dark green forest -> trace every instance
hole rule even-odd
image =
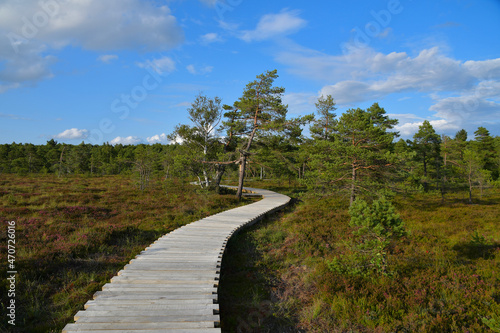
[[[485,127],[479,127],[472,135],[461,129],[453,137],[437,134],[429,122],[425,121],[411,140],[398,139],[398,134],[392,129],[398,120],[389,119],[384,110],[377,103],[367,110],[357,109],[348,110],[338,118],[333,114],[334,102],[331,98],[330,111],[324,112],[324,100],[318,101],[318,115],[307,119],[311,137],[305,137],[300,126],[296,123],[278,130],[267,130],[255,136],[251,152],[247,148],[245,176],[252,178],[282,179],[301,184],[318,193],[326,194],[338,189],[353,200],[356,195],[371,196],[381,190],[389,190],[393,192],[418,192],[439,191],[444,199],[447,193],[460,191],[468,193],[472,202],[472,188],[482,189],[499,185],[500,161],[500,137],[491,135]],[[233,179],[237,177],[241,145],[247,145],[245,136],[237,137],[234,133],[224,136],[214,128],[213,133],[203,136],[200,129],[207,124],[197,126],[194,120],[193,124],[179,125],[171,138],[182,138],[182,143],[144,145],[112,145],[108,144],[94,145],[83,142],[77,145],[58,142],[52,138],[43,145],[15,143],[0,145],[0,174],[54,174],[58,176],[77,175],[99,176],[104,175],[136,175],[142,189],[146,188],[150,178],[184,178],[218,185],[223,175]],[[214,121],[220,121],[220,113]]]

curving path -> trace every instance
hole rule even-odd
[[[265,215],[281,209],[289,203],[290,197],[267,190],[246,188],[246,190],[264,196],[261,201],[219,213],[189,224],[161,237],[132,260],[98,292],[94,295],[94,299],[87,302],[83,311],[79,311],[74,317],[75,323],[66,325],[62,333],[110,333],[110,331],[126,333],[203,332],[221,332],[217,294],[218,282],[222,257],[228,239],[242,227],[255,223]]]

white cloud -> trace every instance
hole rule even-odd
[[[60,47],[72,44],[91,50],[140,49],[145,51],[162,50],[176,46],[183,41],[183,33],[175,18],[167,6],[156,6],[153,2],[136,0],[68,0],[62,1],[48,0],[46,1],[11,1],[0,4],[0,28],[28,39],[38,40],[54,47]],[[31,19],[31,29],[23,17]],[[40,21],[34,22],[33,17],[38,17]]]
[[[206,34],[201,36],[201,42],[204,44],[208,44],[216,42],[221,42],[223,39],[216,33],[208,33]]]
[[[12,120],[32,120],[31,118],[27,118],[13,114],[6,114],[0,113],[0,118],[6,118]]]
[[[188,65],[186,68],[188,71],[189,72],[194,75],[196,74],[196,68],[195,70],[194,65],[190,64],[192,65]]]
[[[0,39],[0,61],[3,65],[0,69],[0,93],[26,85],[31,85],[54,76],[49,68],[56,59],[53,54],[69,45],[95,51],[127,50],[142,51],[162,51],[176,46],[183,42],[184,38],[183,32],[168,7],[155,5],[153,1],[129,0],[48,0],[42,1],[27,0],[23,1],[0,1],[0,36],[5,37]]]
[[[299,11],[292,11],[284,10],[278,14],[267,14],[262,17],[254,30],[249,30],[243,31],[240,38],[247,42],[264,40],[279,36],[285,36],[298,31],[306,25],[306,21],[299,17]]]
[[[396,93],[410,94],[414,93],[427,94],[431,99],[432,104],[428,109],[435,114],[429,119],[438,131],[449,132],[462,128],[473,131],[473,127],[489,125],[500,127],[500,58],[480,61],[462,61],[454,59],[442,53],[440,48],[436,47],[425,49],[413,56],[404,52],[380,53],[368,47],[359,48],[349,45],[344,50],[344,55],[331,55],[305,48],[288,41],[280,46],[280,50],[276,52],[275,57],[278,62],[288,65],[290,72],[299,76],[328,83],[319,91],[318,95],[331,94],[340,106],[354,106],[359,103],[379,100]],[[417,130],[423,119],[402,121],[398,128],[404,136]]]
[[[388,27],[382,31],[382,32],[375,37],[380,38],[386,38],[391,35],[393,30],[391,29],[393,28]]]
[[[181,144],[185,141],[178,135],[177,135],[174,140],[173,140],[168,143],[172,144],[176,144],[174,143]]]
[[[190,102],[183,102],[179,103],[173,106],[176,107],[189,107],[193,104]]]
[[[0,94],[11,89],[15,89],[20,87],[24,84],[34,85],[40,81],[52,78],[53,74],[49,68],[56,61],[56,57],[49,55],[43,55],[48,50],[45,46],[38,43],[22,44],[17,45],[17,53],[14,49],[7,38],[0,38]],[[0,26],[0,36],[4,35]]]
[[[339,105],[350,106],[355,103],[367,100],[371,100],[380,98],[385,95],[381,92],[379,92],[372,88],[369,83],[358,81],[349,80],[339,82],[333,85],[329,85],[322,88],[319,94],[324,96],[331,95],[335,98]]]
[[[316,109],[315,104],[318,98],[317,94],[311,93],[288,93],[283,96],[283,103],[288,105],[288,111],[293,114],[308,114],[315,113]]]
[[[20,84],[18,83],[12,83],[10,84],[0,84],[0,94],[6,92],[7,90],[19,88],[20,86]]]
[[[121,137],[119,136],[110,141],[111,146],[112,145],[116,145],[118,144],[127,145],[132,145],[141,143],[142,141],[141,139],[135,136]]]
[[[71,128],[73,129],[68,129],[54,136],[54,138],[61,139],[73,140],[80,139],[84,139],[88,137],[89,130],[83,129]]]
[[[202,75],[210,73],[213,71],[213,66],[205,66],[199,69],[195,69],[197,68],[193,65],[191,64],[186,67],[186,68],[188,71],[190,73],[194,75]]]
[[[440,133],[452,131],[457,131],[461,129],[461,127],[454,123],[444,119],[434,120],[428,121],[437,133]],[[395,130],[400,132],[403,137],[412,137],[417,131],[418,133],[419,127],[423,124],[423,120],[419,122],[410,122],[395,126]]]
[[[142,63],[137,63],[138,66],[142,68],[150,68],[152,69],[159,74],[162,75],[171,73],[176,70],[176,66],[175,61],[170,58],[171,57],[164,56],[164,57],[147,61]]]
[[[147,137],[147,141],[149,144],[153,144],[157,143],[166,144],[170,143],[170,141],[165,133],[163,133],[159,135],[155,135],[151,137]]]
[[[102,55],[98,57],[98,60],[104,63],[109,63],[114,60],[118,59],[118,56],[116,55]]]

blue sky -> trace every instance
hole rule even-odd
[[[224,104],[232,104],[241,94],[246,84],[267,70],[277,69],[280,77],[275,83],[286,88],[285,98],[291,117],[315,112],[314,103],[320,95],[330,94],[336,99],[339,114],[350,108],[365,108],[377,101],[393,118],[399,119],[398,129],[403,138],[411,138],[424,120],[429,120],[438,133],[452,136],[460,129],[465,128],[472,139],[478,126],[484,126],[494,135],[500,135],[500,0],[425,0],[343,1],[177,0],[8,0],[0,2],[0,143],[27,142],[42,144],[51,139],[68,143],[169,143],[166,137],[178,123],[187,123],[187,109],[198,93],[221,97]]]

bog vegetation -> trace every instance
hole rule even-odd
[[[221,279],[222,325],[224,331],[397,332],[467,332],[500,331],[500,179],[500,139],[481,126],[473,134],[460,129],[453,137],[438,134],[429,121],[424,121],[412,139],[399,139],[396,123],[377,102],[365,109],[350,109],[337,117],[334,97],[322,95],[315,104],[318,113],[291,119],[282,100],[284,88],[275,86],[276,70],[261,74],[246,86],[241,97],[231,105],[224,105],[219,97],[197,96],[188,110],[189,123],[178,125],[170,136],[171,145],[95,145],[87,144],[71,145],[50,140],[45,145],[0,144],[0,215],[3,220],[16,220],[18,229],[19,302],[20,324],[35,332],[57,331],[123,264],[159,236],[183,224],[220,210],[243,203],[240,188],[252,178],[252,186],[274,189],[292,196],[295,203],[283,214],[245,231],[229,244]],[[238,184],[236,196],[223,193],[220,182]],[[2,261],[5,255],[6,227],[1,231]]]

